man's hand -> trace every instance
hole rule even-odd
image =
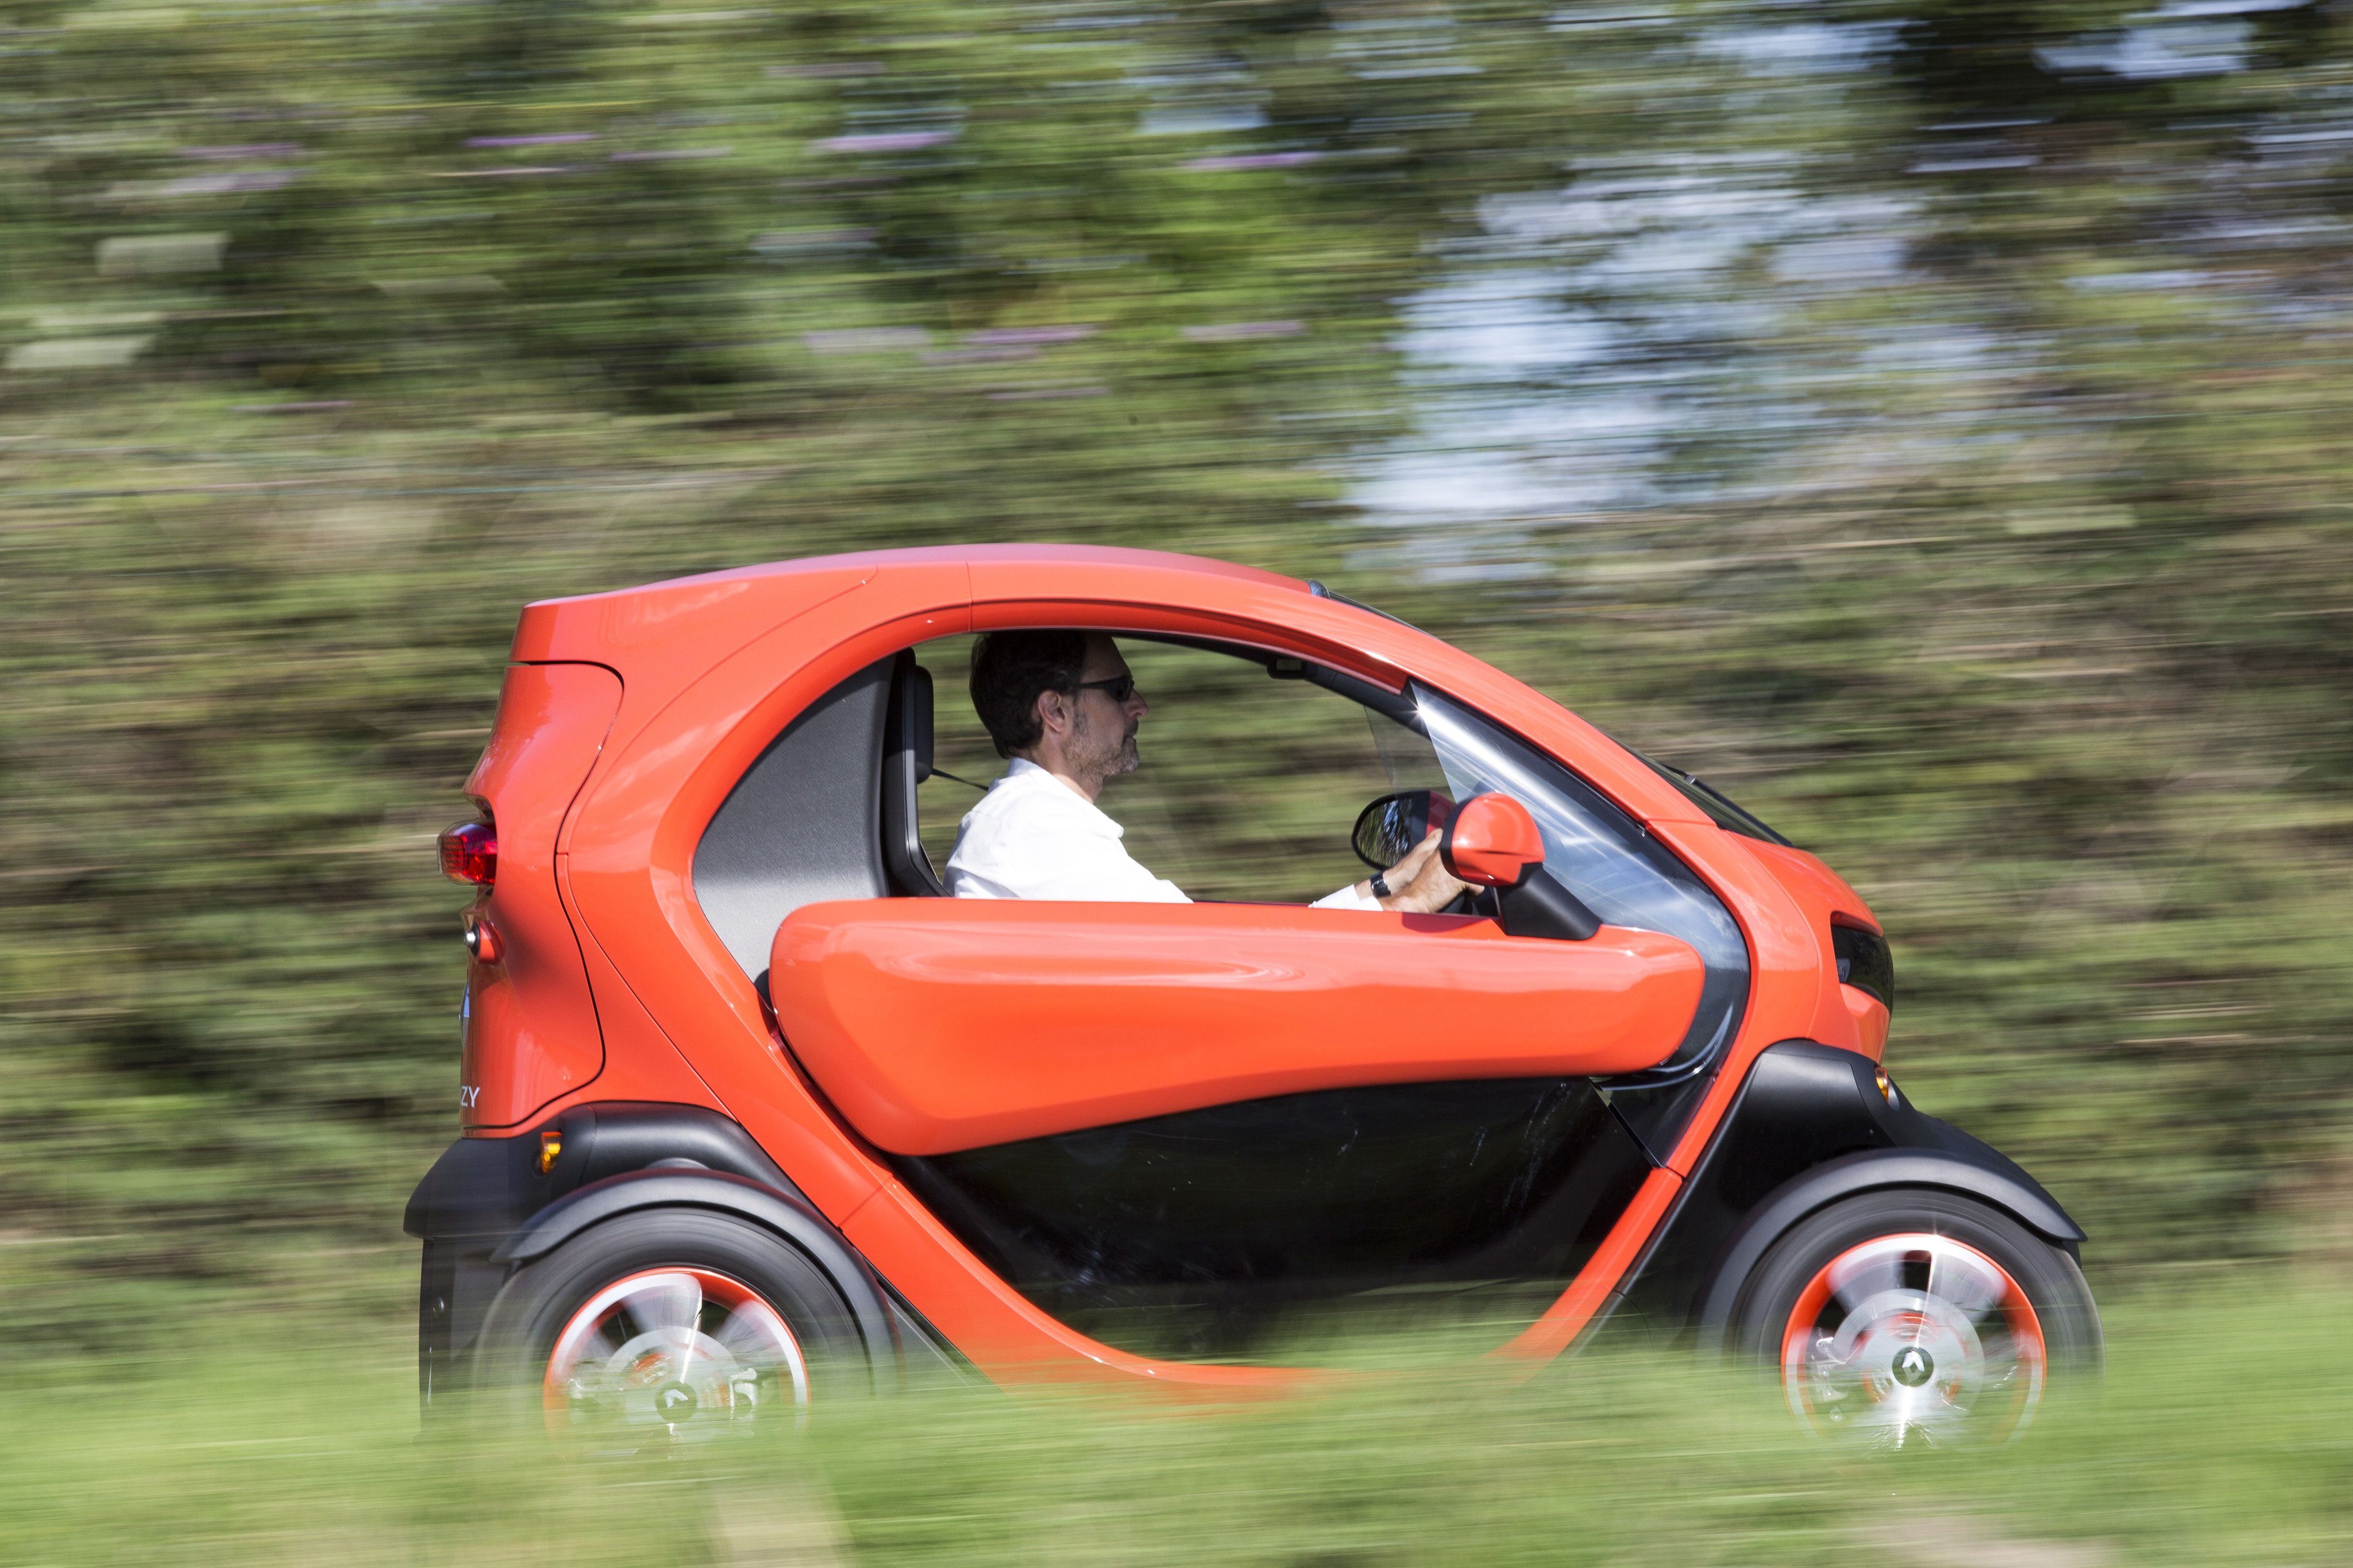
[[[1422,842],[1382,875],[1391,890],[1391,896],[1379,901],[1383,909],[1394,912],[1428,913],[1439,911],[1472,888],[1451,875],[1438,854],[1441,833],[1433,828]]]

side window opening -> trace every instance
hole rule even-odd
[[[1111,782],[1099,804],[1124,827],[1127,851],[1155,874],[1173,880],[1197,900],[1309,902],[1366,875],[1348,846],[1356,816],[1372,797],[1419,782],[1436,788],[1441,776],[1428,741],[1386,718],[1374,721],[1394,736],[1377,739],[1362,716],[1366,693],[1397,704],[1405,699],[1300,661],[1230,645],[1113,632],[1150,707],[1139,735],[1143,766]],[[973,710],[965,690],[974,637],[961,636],[922,644],[913,654],[932,677],[934,772],[917,793],[920,841],[944,879],[961,819],[982,795],[955,778],[986,787],[1007,770]]]
[[[1240,647],[1115,634],[1155,710],[1145,722],[1145,768],[1113,783],[1103,804],[1125,827],[1131,854],[1202,900],[1307,902],[1362,877],[1347,837],[1365,801],[1391,788],[1439,785],[1442,775],[1428,741],[1411,729],[1406,699],[1327,670]],[[692,872],[696,900],[745,974],[762,983],[776,926],[797,907],[828,900],[940,895],[962,817],[1005,768],[965,694],[974,637],[961,635],[909,648],[856,672],[790,723],[738,781],[698,844]]]
[[[698,843],[691,871],[694,897],[731,954],[754,984],[764,982],[776,929],[794,909],[817,901],[883,896],[888,890],[880,829],[881,739],[894,661],[887,658],[857,672],[793,721],[740,778]]]
[[[1535,814],[1552,875],[1608,923],[1662,931],[1691,943],[1706,966],[1706,986],[1686,1039],[1655,1074],[1674,1077],[1705,1065],[1729,1040],[1746,1000],[1748,955],[1732,915],[1690,869],[1599,792],[1529,744],[1426,687],[1397,694],[1324,668],[1222,644],[1115,634],[1151,709],[1142,735],[1145,766],[1112,783],[1102,804],[1124,826],[1130,853],[1199,900],[1309,902],[1362,875],[1347,842],[1357,813],[1373,796],[1402,788],[1442,788],[1459,801],[1490,789],[1514,795]],[[851,676],[792,722],[740,779],[696,848],[694,894],[733,956],[758,982],[778,924],[802,904],[838,899],[941,895],[961,817],[1004,768],[964,692],[974,637],[941,638],[881,660]]]

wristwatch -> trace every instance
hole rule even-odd
[[[1376,899],[1385,900],[1393,896],[1392,890],[1387,882],[1383,873],[1376,872],[1369,881],[1370,890]]]

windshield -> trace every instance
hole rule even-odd
[[[1399,617],[1363,601],[1337,592],[1317,580],[1310,580],[1309,588],[1314,595],[1355,607],[1403,626],[1412,626]]]
[[[1705,813],[1716,826],[1734,833],[1785,847],[1796,847],[1793,842],[1695,775],[1637,752],[1633,754],[1672,784]]]
[[[1733,915],[1696,875],[1599,791],[1539,751],[1433,690],[1413,686],[1416,717],[1458,802],[1489,790],[1513,795],[1535,816],[1545,843],[1545,870],[1609,924],[1665,932],[1691,944],[1706,968],[1702,995],[1684,1040],[1658,1071],[1693,1069],[1713,1058],[1730,1039],[1745,1007],[1748,978],[1747,949]]]

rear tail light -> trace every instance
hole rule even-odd
[[[438,838],[439,867],[443,874],[457,882],[489,887],[494,882],[497,861],[497,842],[494,827],[489,822],[469,821],[446,829]]]

